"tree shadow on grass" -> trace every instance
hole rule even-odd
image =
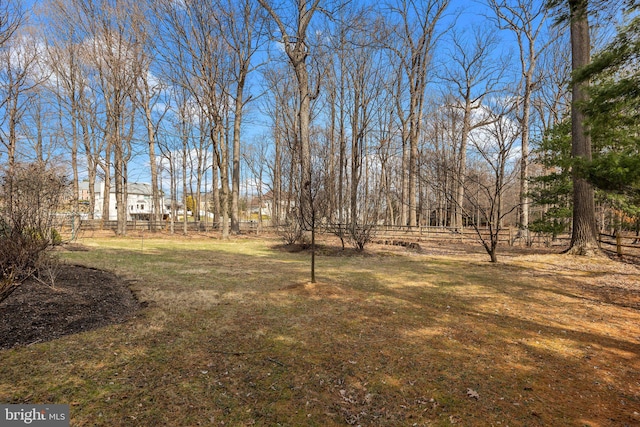
[[[319,257],[319,284],[307,283],[308,259],[304,253],[287,254],[264,251],[258,256],[227,251],[154,249],[154,253],[119,252],[116,259],[90,261],[137,276],[141,295],[158,298],[144,316],[103,333],[99,330],[43,346],[14,350],[0,374],[0,389],[9,390],[0,399],[10,401],[79,402],[71,413],[79,424],[112,425],[194,425],[198,423],[242,425],[406,425],[431,423],[469,425],[632,425],[638,399],[638,320],[618,306],[592,303],[545,282],[527,282],[512,267],[397,257]],[[44,364],[33,370],[11,371],[12,363],[30,357],[29,350],[45,360],[70,362]],[[606,324],[626,320],[633,324],[624,332]]]

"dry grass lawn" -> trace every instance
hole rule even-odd
[[[140,299],[150,303],[137,317],[125,323],[30,346],[0,351],[0,401],[8,403],[70,403],[72,426],[195,426],[199,425],[326,426],[354,425],[371,426],[640,426],[640,277],[637,267],[603,258],[590,260],[554,254],[511,254],[493,266],[483,254],[424,247],[420,253],[394,247],[372,246],[364,255],[327,249],[317,258],[318,284],[308,284],[309,254],[281,251],[277,239],[239,239],[226,242],[210,238],[152,239],[147,238],[94,238],[81,241],[90,251],[63,253],[66,261],[113,271],[130,281]]]

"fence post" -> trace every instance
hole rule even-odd
[[[622,239],[621,240],[620,230],[616,230],[616,250],[618,258],[623,256],[621,241]]]

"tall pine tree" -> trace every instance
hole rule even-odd
[[[568,252],[573,254],[586,255],[592,254],[598,250],[594,194],[593,185],[574,167],[573,174],[573,221],[571,245]],[[572,85],[571,116],[572,158],[589,163],[592,159],[592,151],[591,140],[587,127],[585,115],[581,105],[588,100],[588,82],[584,80],[573,80]],[[588,15],[588,0],[568,0],[572,56],[572,70],[579,70],[590,64],[590,33]]]
[[[544,173],[531,179],[530,195],[534,205],[542,208],[542,215],[531,222],[530,231],[549,236],[553,239],[567,230],[571,222],[572,212],[572,199],[573,189],[571,172],[573,161],[571,154],[571,121],[567,118],[555,126],[546,133],[539,146],[533,153],[538,164],[544,168]]]
[[[541,146],[540,163],[552,172],[534,181],[534,200],[540,205],[547,206],[546,213],[533,228],[543,232],[553,233],[561,231],[566,210],[573,208],[573,229],[571,253],[589,253],[595,250],[596,233],[593,202],[593,188],[597,189],[599,200],[637,219],[640,212],[640,75],[638,69],[640,54],[640,6],[636,0],[628,0],[625,16],[627,23],[619,29],[616,37],[599,53],[589,60],[587,15],[589,6],[604,7],[600,0],[568,0],[571,16],[562,16],[559,20],[569,20],[571,24],[574,79],[572,83],[572,115],[547,135]],[[558,6],[565,0],[551,0],[549,6]],[[567,157],[569,133],[571,137],[571,156]],[[568,201],[566,195],[573,190],[573,200]],[[570,170],[573,178],[568,180]]]
[[[583,166],[584,174],[593,185],[607,192],[618,207],[630,213],[637,212],[637,205],[640,193],[640,18],[638,14],[640,7],[635,1],[629,1],[630,8],[625,12],[626,24],[618,29],[617,35],[609,45],[593,58],[592,62],[577,73],[576,78],[578,82],[590,81],[589,98],[581,108],[586,114],[593,142],[594,158]]]

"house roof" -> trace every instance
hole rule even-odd
[[[152,189],[151,184],[145,183],[140,183],[135,182],[127,184],[127,193],[130,195],[135,195],[152,196]],[[88,182],[84,181],[79,183],[80,190],[88,190],[89,186]],[[110,190],[110,193],[115,193],[115,185],[112,183]],[[102,183],[100,182],[96,182],[95,185],[97,192]]]
[[[151,185],[146,183],[132,183],[127,183],[127,190],[128,194],[133,195],[147,195],[151,196],[153,194]],[[113,192],[116,190],[112,187],[111,192]]]
[[[262,199],[265,200],[270,200],[274,199],[274,193],[271,189],[264,194],[262,195]],[[289,195],[287,192],[283,191],[281,191],[280,196],[281,200],[285,200],[287,199]],[[293,196],[292,199],[293,200],[294,200]]]

